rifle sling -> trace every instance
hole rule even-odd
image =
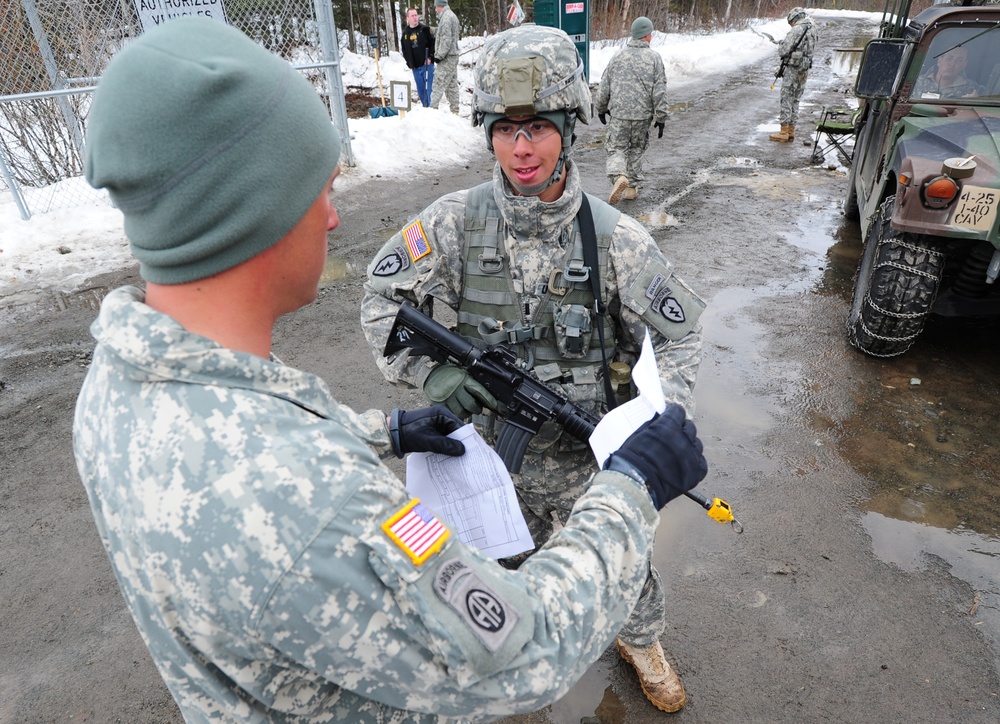
[[[604,332],[604,320],[605,308],[602,298],[599,276],[599,267],[596,232],[592,212],[585,192],[581,200],[581,204],[578,214],[579,227],[582,241],[584,260],[585,265],[589,267],[589,276],[595,301],[595,311],[598,316],[597,322],[604,382],[604,389],[607,409],[611,411],[616,405],[616,399],[611,384],[605,345]]]
[[[800,36],[789,52],[787,58],[783,58],[777,77],[780,77],[782,72],[790,59],[809,31],[807,27]]]

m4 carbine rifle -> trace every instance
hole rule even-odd
[[[494,448],[511,474],[519,472],[528,443],[546,421],[553,420],[576,439],[586,443],[599,421],[595,415],[575,405],[563,394],[542,382],[531,372],[520,365],[514,351],[502,345],[490,345],[480,348],[423,314],[407,302],[400,307],[382,353],[387,358],[407,348],[414,354],[426,356],[442,364],[458,365],[489,391],[499,403],[498,415],[504,419]],[[728,503],[718,498],[710,500],[692,490],[684,494],[700,505],[719,523],[731,522],[736,532],[742,532],[742,526],[734,517]]]

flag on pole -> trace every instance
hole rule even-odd
[[[525,14],[520,5],[519,0],[513,0],[512,5],[508,8],[507,19],[510,25],[516,26],[525,20]]]

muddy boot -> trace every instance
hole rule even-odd
[[[671,713],[680,710],[686,702],[686,693],[679,677],[666,660],[661,646],[658,641],[646,648],[638,648],[630,646],[617,639],[617,647],[621,657],[635,668],[638,674],[642,690],[653,705],[665,712]]]
[[[783,142],[791,142],[794,138],[794,126],[790,124],[781,124],[780,131],[769,136],[770,141]]]
[[[628,180],[626,176],[622,175],[615,180],[609,199],[609,203],[613,205],[618,203],[622,197],[623,193],[629,188],[628,184]]]
[[[634,200],[638,198],[639,192],[637,188],[629,186],[623,191],[621,198],[623,200]]]

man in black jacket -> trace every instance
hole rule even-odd
[[[421,104],[425,107],[430,105],[434,71],[434,39],[429,27],[420,23],[417,8],[409,8],[406,13],[407,25],[402,35],[401,50],[408,67],[412,70]]]

